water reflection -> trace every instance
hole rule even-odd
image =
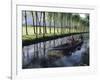
[[[89,45],[88,34],[83,34],[84,38],[84,41],[80,48],[78,46],[74,51],[68,52],[72,54],[70,55],[64,55],[63,52],[58,50],[54,50],[54,48],[65,44],[68,43],[70,43],[70,38],[72,37],[68,36],[70,37],[65,37],[54,40],[46,41],[47,42],[42,42],[40,43],[27,46],[24,46],[23,49],[23,58],[22,56],[23,62],[23,68],[37,68],[52,67],[58,67],[73,66],[78,66],[85,65],[89,65]],[[77,39],[79,38],[79,35],[75,35],[74,38]],[[88,57],[86,61],[86,59],[87,55]],[[51,54],[53,55],[51,58]],[[50,54],[50,55],[47,54],[51,53]],[[85,53],[85,57],[84,55]]]
[[[84,43],[81,48],[80,50],[75,50],[77,51],[73,52],[71,56],[65,56],[60,59],[56,61],[55,62],[56,65],[59,66],[72,66],[76,65],[77,66],[82,64],[82,57],[87,50],[87,46],[86,48],[87,44]]]

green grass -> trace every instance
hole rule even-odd
[[[33,27],[29,26],[28,27],[28,34],[31,35],[35,35],[34,32],[34,31]],[[57,35],[59,31],[60,32],[61,32],[61,28],[55,28],[55,32]],[[24,27],[23,26],[22,31],[23,33],[21,34],[26,35],[26,28]],[[49,32],[50,34],[50,28],[48,27],[46,29],[48,34]],[[51,28],[51,34],[54,34],[54,28]],[[41,33],[39,31],[39,29],[40,27],[37,27],[37,34]],[[41,31],[43,35],[43,27],[42,28],[41,26]],[[66,30],[68,33],[68,29],[63,29]],[[35,26],[35,28],[36,28],[36,27]],[[58,32],[57,31],[58,29]]]
[[[22,29],[22,40],[31,40],[36,38],[36,34],[35,35],[33,27],[29,26],[28,27],[28,35],[26,35],[26,27],[23,26]],[[46,28],[47,32],[46,34],[45,32],[45,36],[48,36],[46,37],[50,36],[54,36],[54,28],[51,28],[51,34],[50,32],[50,28],[48,27]],[[37,34],[38,36],[37,37],[39,38],[43,37],[43,27],[41,27],[41,32],[40,34],[39,29],[40,27],[37,27]],[[61,35],[61,28],[55,28],[55,35]],[[81,32],[83,32],[82,29],[77,29],[79,30],[74,29],[70,29],[70,33]],[[63,28],[62,31],[63,31],[62,34],[66,34],[69,33],[69,29],[67,28]],[[35,28],[36,28],[36,27],[35,26]]]

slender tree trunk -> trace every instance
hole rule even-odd
[[[33,25],[34,35],[36,33],[35,28],[34,17],[34,15],[32,11],[31,11],[33,23]]]
[[[56,21],[57,27],[57,33],[59,33],[59,16],[57,12],[57,23]]]
[[[59,33],[59,27],[57,25],[57,33]]]
[[[66,34],[68,30],[67,28],[68,26],[67,14],[66,15]]]
[[[40,26],[41,20],[38,20],[42,17],[38,15],[39,12],[37,12],[37,21],[36,20],[37,24],[36,23],[37,27],[37,34],[38,32],[40,35],[39,29],[40,31]]]
[[[55,34],[55,12],[53,18],[54,16],[54,36]]]
[[[70,25],[69,14],[67,19],[68,23],[68,33],[70,33]]]
[[[44,29],[45,35],[47,32],[46,25],[46,21],[45,16],[46,18],[46,12],[43,12],[44,16],[43,18],[44,22]]]
[[[43,12],[43,37],[45,37],[45,12]]]
[[[71,16],[69,19],[69,33],[71,33]]]
[[[50,34],[51,32],[51,25],[52,27],[51,23],[52,19],[51,17],[50,24]]]
[[[42,14],[38,15],[38,13],[40,13],[39,11],[37,14],[37,32],[38,30],[40,35],[41,33],[41,22]]]
[[[36,39],[38,35],[37,23],[38,21],[37,22],[38,15],[37,17],[37,12],[35,12],[36,20]]]
[[[52,13],[49,14],[50,18],[49,26],[50,28],[50,35],[51,33],[51,28],[52,24],[51,26],[52,18],[52,14],[51,16]]]
[[[42,26],[41,25],[42,13],[41,11],[40,14],[41,12],[40,17],[39,25],[39,29],[40,35],[42,33],[41,28]]]
[[[71,21],[70,26],[71,28],[71,34],[72,32],[72,14],[70,18],[71,18]]]
[[[25,10],[25,19],[26,31],[26,35],[28,35],[28,31],[27,24],[27,14]]]
[[[46,18],[45,20],[46,16],[46,12],[44,12],[44,26],[45,30],[44,28],[45,31],[45,35],[47,33],[46,24]]]
[[[60,18],[61,22],[61,33],[62,35],[62,31],[63,29],[62,30],[63,26],[63,17],[61,12],[61,20]]]

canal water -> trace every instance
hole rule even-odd
[[[89,36],[86,32],[85,34],[82,34],[84,41],[83,39],[83,43],[81,47],[80,48],[76,48],[74,51],[70,52],[72,54],[70,55],[63,55],[63,52],[62,52],[58,50],[54,50],[54,48],[68,43],[71,43],[71,40],[72,36],[65,37],[56,39],[54,40],[50,40],[45,42],[41,42],[36,44],[33,44],[28,46],[24,46],[22,50],[23,51],[22,56],[22,65],[23,69],[32,68],[40,68],[55,67],[61,67],[76,66],[89,66]],[[75,40],[80,39],[80,35],[75,35],[73,36]]]

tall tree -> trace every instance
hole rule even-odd
[[[32,27],[33,25],[34,35],[36,33],[35,26],[34,19],[34,15],[32,10],[31,12],[32,16],[32,21],[33,23]]]
[[[66,13],[63,13],[63,33],[67,32],[66,31],[67,21],[66,15],[67,17]]]
[[[59,13],[57,12],[55,16],[56,20],[55,18],[56,22],[57,33],[60,33],[61,23],[61,13]]]
[[[26,31],[26,35],[28,35],[28,31],[27,22],[27,14],[25,10],[25,21]]]
[[[54,34],[55,36],[55,32],[56,22],[56,13],[54,11],[53,15],[54,27]]]
[[[60,14],[60,15],[61,27],[61,35],[63,32],[63,13]]]
[[[41,23],[42,19],[42,12],[38,12],[40,13],[39,24],[39,29],[40,35],[42,33],[41,29],[42,27]]]
[[[71,31],[71,26],[72,28],[71,22],[72,24],[72,13],[68,13],[67,16],[68,14],[68,22],[69,34]]]
[[[38,24],[38,19],[37,10],[35,13],[36,21],[36,25],[35,23],[36,27],[36,39],[38,36],[38,26],[37,28]]]
[[[89,31],[89,24],[90,26],[89,21],[89,14],[86,14],[86,25],[87,29],[85,30]]]
[[[53,17],[52,12],[48,12],[48,19],[50,31],[51,34],[52,32],[51,30],[52,26],[52,15]]]
[[[43,37],[45,37],[46,31],[46,25],[45,16],[45,12],[43,12]]]
[[[74,14],[73,17],[74,25],[74,29],[78,30],[80,21],[80,18],[79,14]]]

